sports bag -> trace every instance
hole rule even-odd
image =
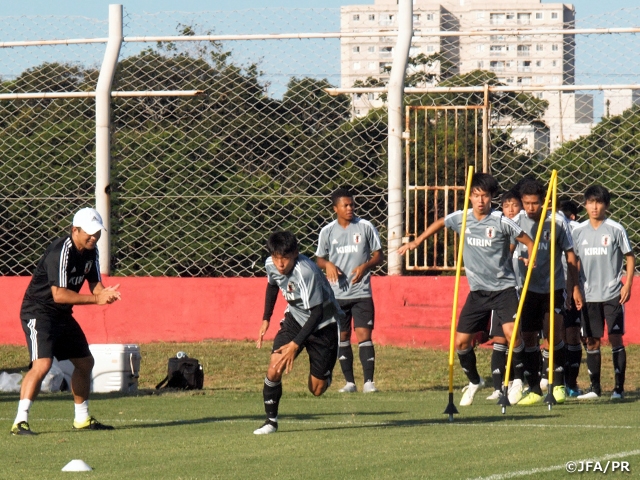
[[[168,374],[155,388],[160,389],[166,383],[165,388],[171,388],[187,390],[198,389],[203,389],[204,374],[202,366],[197,359],[184,356],[182,357],[174,357],[168,359]]]

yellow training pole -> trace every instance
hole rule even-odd
[[[503,391],[506,398],[507,394],[510,368],[512,360],[513,349],[515,344],[515,340],[518,335],[520,319],[532,271],[537,253],[539,242],[543,229],[544,222],[540,221],[534,242],[533,252],[529,252],[529,262],[526,275],[521,294],[514,324],[513,332],[510,340],[506,367]],[[554,170],[551,177],[551,182],[545,200],[543,207],[543,212],[547,211],[552,190],[552,184],[558,173]],[[502,404],[502,414],[506,413],[506,404]],[[508,404],[508,399],[506,403]]]
[[[553,404],[557,403],[553,395],[554,359],[555,337],[555,272],[556,224],[555,220],[557,204],[557,172],[554,169],[553,173],[556,173],[555,177],[552,176],[551,186],[553,191],[552,198],[551,218],[550,247],[550,293],[549,342],[549,362],[548,385],[548,393],[545,399],[550,411]],[[546,211],[543,211],[543,215],[546,215]]]
[[[453,371],[455,343],[455,336],[460,277],[463,260],[463,255],[466,224],[472,179],[474,171],[473,166],[469,166],[466,185],[461,228],[459,236],[459,240],[458,253],[456,265],[456,275],[454,293],[450,334],[449,367],[449,403],[444,413],[449,415],[449,421],[453,421],[453,415],[458,413],[453,402]]]

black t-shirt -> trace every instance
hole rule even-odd
[[[99,257],[97,247],[92,250],[85,249],[82,253],[77,250],[70,236],[56,239],[48,248],[38,262],[33,276],[24,296],[20,315],[22,319],[29,319],[39,315],[43,315],[55,317],[59,315],[68,315],[72,313],[73,306],[68,304],[59,304],[54,302],[51,287],[54,286],[79,292],[86,278],[91,284],[101,281],[99,263]]]

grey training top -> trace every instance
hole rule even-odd
[[[270,256],[266,259],[265,266],[268,282],[273,285],[277,285],[288,303],[287,308],[285,312],[289,312],[302,327],[309,318],[311,308],[318,305],[323,304],[323,318],[314,331],[318,330],[331,323],[336,323],[343,314],[335,299],[333,293],[325,276],[318,266],[306,256],[299,254],[294,266],[288,275],[281,275],[274,265]]]
[[[339,276],[339,281],[331,286],[337,299],[349,299],[368,298],[372,296],[370,281],[371,272],[367,271],[361,280],[354,284],[350,283],[353,277],[351,272],[358,266],[370,260],[373,252],[381,250],[381,242],[377,229],[368,221],[355,217],[345,229],[335,220],[323,227],[320,233],[316,255],[326,259],[338,267],[345,274]]]
[[[550,289],[551,237],[551,213],[548,213],[545,219],[536,257],[535,266],[532,271],[528,289],[536,293],[549,293]],[[554,290],[564,289],[566,285],[562,262],[563,252],[573,251],[573,244],[568,225],[563,216],[556,214],[555,220],[556,228],[556,240],[554,278]],[[531,238],[535,239],[539,225],[539,221],[533,221],[523,209],[514,219]],[[529,254],[525,245],[519,244],[517,248],[520,257],[528,258]],[[527,268],[521,260],[518,265],[525,276]]]
[[[473,214],[473,209],[468,209],[463,258],[466,274],[471,291],[483,290],[488,291],[499,291],[516,286],[515,276],[512,264],[512,256],[510,252],[510,244],[516,242],[515,238],[522,234],[522,229],[514,222],[498,211],[493,210],[482,220],[478,221]],[[445,226],[460,234],[463,211],[457,211],[445,217]]]
[[[623,257],[633,251],[625,229],[618,223],[607,218],[596,230],[588,219],[576,226],[573,231],[573,239],[577,255],[580,257],[580,276],[584,289],[587,302],[604,302],[616,298],[619,294],[622,287],[621,280],[623,276]]]

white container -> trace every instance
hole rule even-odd
[[[139,346],[132,344],[91,344],[89,348],[95,360],[95,364],[92,373],[91,392],[111,392],[115,391],[128,392],[133,392],[137,391],[141,356]]]

